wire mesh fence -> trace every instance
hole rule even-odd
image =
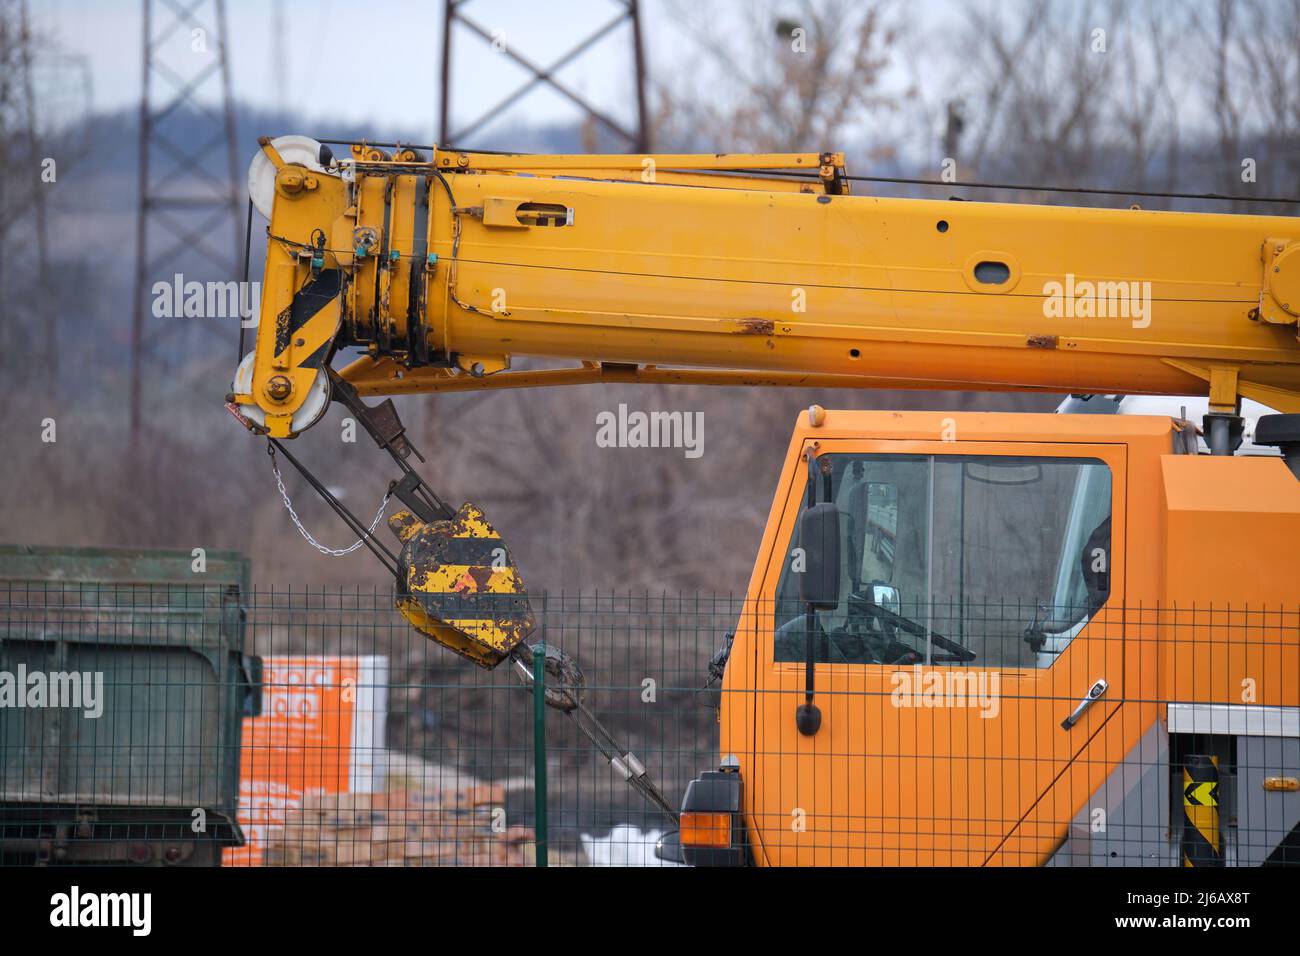
[[[1300,608],[1085,606],[1069,609],[991,601],[904,606],[885,593],[853,594],[832,610],[722,596],[609,593],[531,595],[534,630],[495,667],[486,670],[412,629],[389,592],[338,589],[260,590],[232,585],[0,581],[0,860],[9,864],[80,862],[266,866],[676,865],[679,827],[688,861],[800,865],[1261,865],[1300,862]],[[722,762],[729,767],[689,793],[690,785]]]
[[[17,705],[0,707],[0,846],[6,862],[73,860],[212,862],[190,848],[233,843],[236,820],[245,845],[222,849],[226,865],[363,864],[519,864],[536,862],[536,754],[531,683],[511,661],[486,671],[415,632],[395,610],[392,592],[335,590],[237,591],[202,586],[0,583],[0,667],[21,689]],[[537,626],[534,636],[578,663],[584,705],[608,736],[643,764],[674,803],[693,774],[718,762],[717,692],[703,689],[709,659],[736,618],[739,600],[584,594],[533,597]],[[655,864],[652,839],[671,825],[666,813],[637,794],[567,711],[549,707],[545,719],[550,863],[622,862]],[[30,697],[37,676],[67,693]],[[552,694],[564,687],[553,675]]]

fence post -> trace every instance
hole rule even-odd
[[[536,867],[548,867],[547,776],[545,734],[545,659],[545,645],[539,643],[533,650],[533,697],[534,711],[535,811]]]

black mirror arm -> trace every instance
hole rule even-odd
[[[801,735],[813,737],[821,727],[822,713],[815,703],[815,645],[816,613],[814,603],[808,602],[806,606],[805,649],[805,700],[796,710],[796,726]],[[809,472],[807,484],[807,506],[810,510],[816,503],[816,496],[819,461],[810,448],[807,454]],[[832,477],[830,467],[822,469],[826,500],[833,501]]]

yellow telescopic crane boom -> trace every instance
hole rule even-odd
[[[454,512],[431,495],[404,462],[410,450],[389,402],[370,410],[360,397],[460,390],[620,381],[840,387],[1205,395],[1225,427],[1244,396],[1286,412],[1300,412],[1300,223],[1290,218],[849,196],[842,154],[549,156],[354,147],[342,162],[305,136],[265,140],[249,174],[253,200],[270,221],[257,346],[239,367],[230,405],[249,428],[273,439],[292,437],[318,420],[332,398],[349,406],[407,472],[394,490],[410,508],[390,521],[404,543],[398,582],[413,596],[404,611],[425,632],[487,665],[500,661],[531,623],[517,573],[501,541],[472,504]],[[448,587],[460,594],[501,594],[507,605],[494,619],[478,604],[458,609],[415,598]],[[511,371],[515,355],[569,360],[572,368]],[[365,353],[335,373],[330,362],[346,346]]]

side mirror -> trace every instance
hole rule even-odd
[[[882,607],[896,615],[901,613],[901,595],[899,589],[891,585],[874,582],[870,585],[872,600],[875,605]]]
[[[834,503],[824,502],[809,506],[800,516],[799,543],[804,553],[804,571],[799,575],[800,601],[819,610],[830,610],[836,608],[840,601],[841,565],[840,529],[840,510]]]

